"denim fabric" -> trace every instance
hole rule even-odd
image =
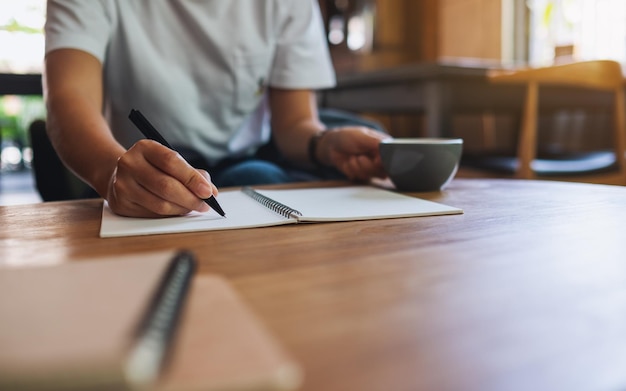
[[[255,159],[249,159],[225,168],[219,172],[213,172],[212,176],[212,180],[216,186],[220,187],[283,183],[293,182],[293,180],[284,168],[275,163],[263,160]]]

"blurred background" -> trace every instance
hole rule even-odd
[[[614,59],[626,65],[626,1],[622,0],[319,0],[324,17],[328,42],[338,76],[394,67],[410,63],[460,58],[502,64],[523,64],[539,66],[571,61],[594,59]],[[45,0],[0,0],[0,74],[5,82],[15,75],[40,75],[44,48],[43,28],[45,17]],[[0,138],[1,142],[0,179],[0,197],[13,187],[6,182],[17,181],[19,185],[32,189],[29,173],[32,155],[27,134],[28,126],[35,118],[45,118],[45,108],[40,94],[13,94],[0,84]],[[400,135],[418,134],[423,119],[410,115],[398,116],[391,118],[376,118]],[[9,175],[13,173],[23,173],[20,177]]]

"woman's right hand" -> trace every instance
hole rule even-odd
[[[106,198],[110,207],[114,213],[125,216],[140,217],[158,217],[184,215],[192,211],[206,212],[211,208],[202,200],[217,195],[218,191],[215,185],[211,182],[210,176],[205,170],[198,170],[189,165],[178,153],[152,140],[140,140],[118,158],[116,166],[109,180]]]

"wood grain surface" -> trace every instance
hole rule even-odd
[[[417,196],[464,209],[463,215],[352,222],[307,224],[243,230],[104,239],[98,237],[102,199],[0,207],[0,267],[19,267],[66,262],[87,257],[120,255],[184,247],[197,253],[201,273],[219,273],[229,281],[268,329],[304,369],[303,390],[611,390],[626,389],[626,192],[625,187],[524,180],[455,179],[443,192],[421,193]]]

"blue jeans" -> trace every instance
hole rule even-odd
[[[272,144],[268,144],[260,149],[255,155],[243,158],[227,158],[215,165],[211,165],[198,153],[194,150],[182,147],[175,147],[179,152],[193,167],[204,169],[210,173],[212,182],[219,187],[285,183],[326,179],[338,179],[344,177],[337,171],[331,168],[324,172],[314,171],[308,171],[294,167],[284,160]]]
[[[222,169],[214,169],[210,171],[211,177],[214,184],[219,187],[286,183],[304,180],[310,180],[317,179],[312,175],[307,175],[307,173],[289,169],[274,162],[254,158],[250,158],[226,167]]]

